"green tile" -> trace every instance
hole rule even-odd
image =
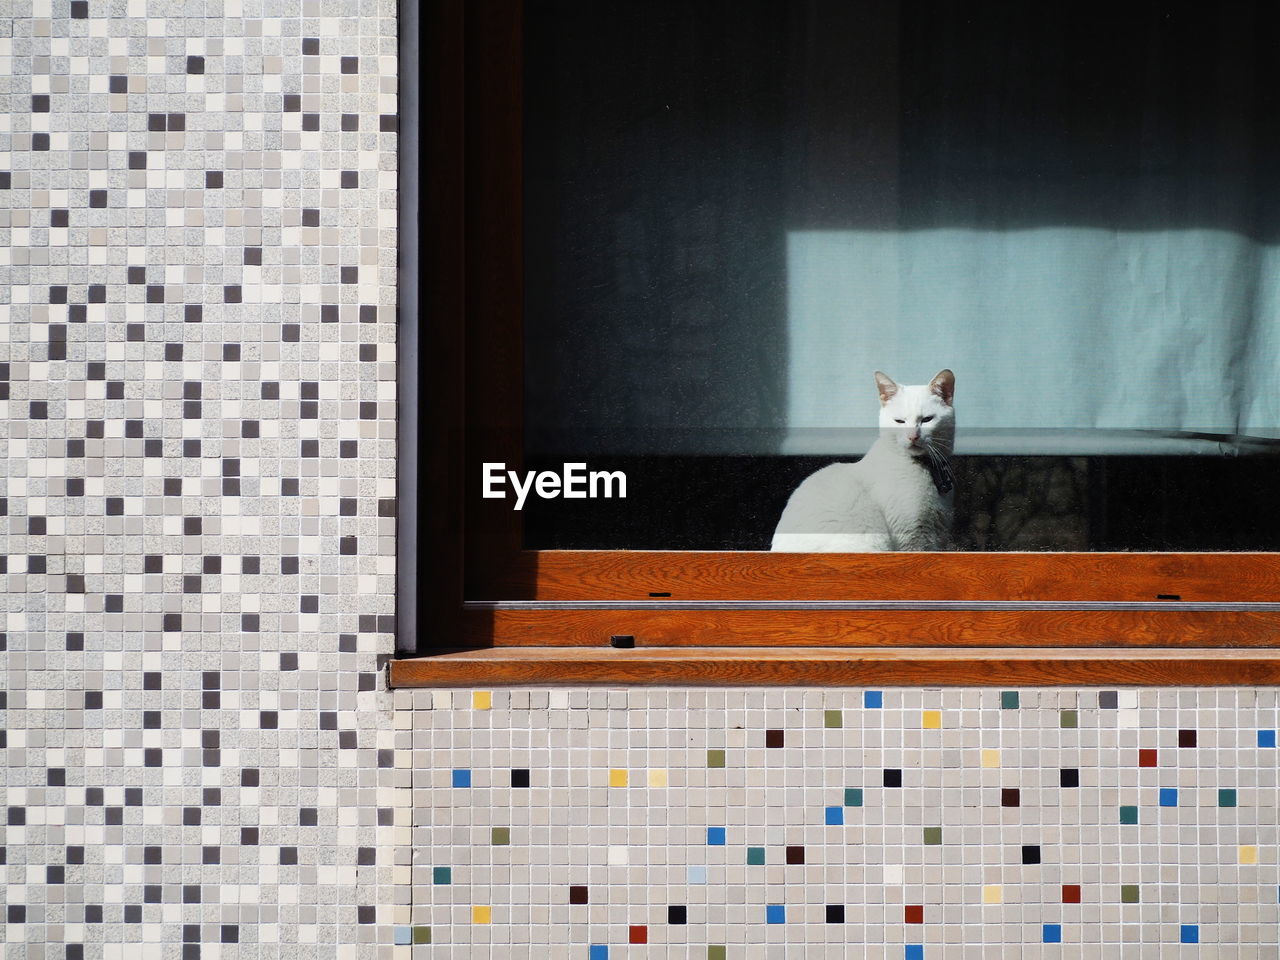
[[[846,788],[844,798],[844,806],[859,807],[863,805],[863,790],[860,788]]]
[[[722,945],[709,945],[707,948],[707,960],[727,960],[727,954],[726,947]]]
[[[494,845],[510,845],[510,827],[493,827],[491,833],[491,843]]]
[[[416,926],[412,928],[412,940],[413,944],[429,944],[432,942],[431,933],[431,928],[428,926]]]
[[[747,847],[747,857],[746,861],[748,865],[763,865],[766,861],[765,847]]]
[[[1121,903],[1136,903],[1140,902],[1139,885],[1121,885]]]
[[[1064,710],[1060,712],[1060,728],[1078,728],[1078,712],[1075,710]]]
[[[927,827],[923,828],[923,843],[926,845],[940,845],[942,842],[942,828],[940,827]]]
[[[1138,824],[1138,807],[1136,806],[1120,806],[1120,824]]]
[[[1220,789],[1218,792],[1218,807],[1237,807],[1237,795],[1235,789]]]
[[[726,752],[722,749],[707,750],[707,768],[724,768],[726,765]]]
[[[1019,695],[1018,691],[1001,691],[1001,709],[1017,709],[1019,706]]]
[[[433,867],[433,883],[438,884],[451,884],[452,879],[450,867]]]
[[[824,726],[828,728],[841,728],[843,725],[841,710],[826,710],[824,713]]]

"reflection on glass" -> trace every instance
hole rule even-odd
[[[1280,135],[1273,121],[1280,66],[1261,38],[1276,36],[1273,11],[1174,10],[1101,29],[1066,2],[986,9],[960,3],[826,2],[528,2],[526,16],[526,465],[555,470],[568,460],[627,472],[626,500],[531,499],[524,512],[529,547],[768,550],[789,499],[809,476],[834,462],[858,462],[878,439],[882,409],[873,371],[916,385],[948,367],[957,382],[948,548],[976,550],[1224,550],[1280,548],[1280,518],[1266,496],[1280,446],[1280,253],[1276,244]],[[935,549],[934,542],[890,543],[848,549]]]

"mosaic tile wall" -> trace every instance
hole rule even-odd
[[[0,792],[5,959],[394,956],[394,925],[407,921],[409,885],[396,883],[397,825],[408,823],[408,769],[397,769],[380,661],[391,653],[394,582],[396,21],[393,0],[7,0],[0,15],[0,526],[3,621],[0,636]]]
[[[807,690],[604,689],[395,691],[397,725],[411,730],[413,781],[413,924],[395,929],[398,943],[425,943],[414,956],[611,959],[664,957],[694,960],[1020,958],[1274,958],[1280,955],[1278,691],[1270,690]]]
[[[1211,957],[1274,960],[1278,955],[1276,690],[1044,691],[384,690],[379,668],[392,651],[394,494],[395,20],[390,0],[40,0],[11,0],[0,19],[0,550],[4,628],[0,636],[0,789],[5,959],[378,957],[756,960],[762,958]]]

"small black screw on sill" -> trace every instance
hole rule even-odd
[[[610,639],[610,644],[613,648],[620,649],[633,649],[636,645],[634,635],[612,635]]]
[[[1177,594],[1158,594],[1155,598],[1159,600],[1180,601],[1181,599],[1181,595]]]
[[[669,592],[650,592],[648,597],[655,598],[669,598],[673,595]]]

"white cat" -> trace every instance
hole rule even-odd
[[[880,435],[861,461],[828,465],[805,479],[791,496],[774,533],[771,550],[787,552],[939,551],[949,546],[955,485],[947,462],[954,443],[954,373],[945,368],[926,385],[900,385],[878,370],[875,374],[881,405],[879,419]]]

